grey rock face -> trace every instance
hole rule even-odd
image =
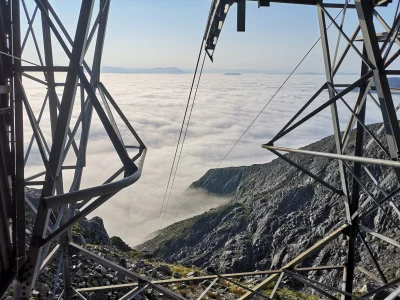
[[[227,196],[232,195],[236,192],[237,188],[241,181],[243,177],[247,175],[247,170],[242,167],[232,167],[228,168],[219,169],[217,173],[213,170],[206,171],[206,174],[197,181],[191,184],[190,188],[194,189],[201,188],[209,192],[214,194]]]
[[[84,219],[83,220],[79,222],[79,224],[83,230],[82,235],[86,242],[92,244],[97,244],[106,245],[110,243],[109,237],[107,232],[104,226],[103,220],[99,217],[94,217],[90,220]]]
[[[189,188],[201,188],[210,193],[231,197],[231,201],[227,204],[190,219],[179,222],[162,230],[159,235],[139,246],[139,250],[150,251],[156,258],[202,268],[213,266],[221,272],[237,272],[280,268],[336,228],[338,223],[345,223],[344,204],[344,197],[337,194],[280,159],[275,159],[269,163],[245,167],[227,168],[208,171],[202,178],[192,184]],[[297,154],[286,154],[289,158],[337,188],[341,189],[338,162],[334,160]],[[325,247],[318,253],[310,257],[299,266],[328,265],[340,265],[346,263],[347,238],[343,235]],[[392,257],[400,257],[400,249],[367,235],[367,240],[380,263],[388,280],[395,278],[400,266],[400,260]],[[363,225],[399,240],[399,232],[380,209],[362,221]],[[335,153],[335,145],[333,137],[327,137],[304,148],[309,150]],[[322,272],[313,272],[311,278],[338,286],[341,280],[341,276],[338,271],[330,271],[328,275]],[[356,262],[368,270],[376,273],[365,249],[358,240],[358,251]],[[387,159],[386,155],[374,142],[366,151],[366,156]],[[389,173],[390,169],[366,165],[371,173],[381,180]],[[356,271],[356,282],[359,289],[371,280],[361,273]],[[363,172],[361,181],[370,192],[374,191],[373,182],[367,178],[366,172]],[[383,187],[388,191],[392,191],[398,185],[392,177]],[[354,154],[354,131],[345,153]],[[392,218],[398,220],[398,217],[389,206],[384,206]],[[368,126],[375,133],[379,127],[380,123]],[[379,139],[386,146],[386,138],[380,133]],[[381,200],[384,195],[377,193],[376,197]],[[362,202],[368,197],[364,190]],[[368,141],[370,137],[366,135],[364,140]],[[350,191],[353,186],[349,181]]]

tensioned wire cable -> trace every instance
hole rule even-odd
[[[168,206],[170,199],[175,180],[175,179],[180,161],[181,156],[186,137],[191,118],[197,94],[198,88],[200,83],[201,77],[203,70],[206,56],[206,52],[205,51],[202,64],[195,92],[192,103],[191,108],[186,126],[182,144],[178,158],[176,167],[171,185],[170,191],[167,200],[165,207],[164,213],[160,224],[160,228],[162,227],[166,213],[167,213]]]
[[[160,226],[161,228],[162,221],[165,219],[162,216],[163,211],[167,211],[164,208],[165,205],[166,207],[169,200],[166,203],[168,191],[170,184],[172,175],[177,157],[179,147],[181,139],[182,139],[183,130],[191,98],[198,69],[204,43],[204,37],[202,40],[195,70],[193,77],[189,95],[188,98],[182,123],[178,140],[175,151],[173,162],[171,167],[168,181],[164,197],[159,216],[159,219],[163,218],[162,219]],[[203,61],[203,65],[201,71],[203,70],[204,63],[204,59]],[[186,136],[187,131],[186,127],[185,136]],[[188,127],[189,123],[188,121],[187,127]],[[183,149],[183,145],[182,143],[182,147]],[[175,170],[175,174],[176,176],[176,172]],[[197,88],[196,91],[197,93]],[[191,111],[190,114],[191,116]],[[180,159],[180,154],[179,156]]]
[[[205,57],[204,57],[200,75],[191,109],[188,121],[184,135],[183,141],[179,155],[176,168],[169,195],[168,200],[167,199],[168,190],[170,186],[171,179],[177,156],[177,154],[182,136],[184,124],[185,122],[192,93],[198,69],[202,51],[205,40],[205,34],[204,34],[200,48],[194,73],[190,90],[187,102],[183,119],[178,140],[176,147],[172,165],[170,170],[169,177],[159,215],[159,220],[163,219],[160,224],[160,228],[161,228],[165,215],[169,201],[172,190],[173,182],[174,182],[179,163],[186,135],[190,121],[190,119],[192,112],[195,98],[197,94],[197,91],[199,84],[204,65]],[[211,5],[207,19],[207,24],[206,28],[208,27],[210,19],[212,7]],[[162,216],[164,210],[164,216]]]
[[[183,121],[173,162],[171,169],[169,178],[168,183],[159,217],[161,220],[160,225],[160,229],[161,229],[166,213],[176,175],[186,135],[188,129],[196,95],[204,65],[205,55],[204,57],[196,89],[195,95],[193,100],[191,109],[183,140],[182,146],[180,151],[177,165],[174,174],[168,198],[166,198],[167,193],[173,170],[180,141],[182,134],[183,125],[186,118],[188,107],[190,100],[198,67],[204,41],[204,38],[202,44],[197,62],[196,68],[191,87]],[[242,134],[236,141],[224,157],[212,171],[200,187],[201,189],[206,184],[213,174],[226,159],[233,150],[261,115],[281,90],[304,61],[319,42],[322,39],[319,37],[284,81],[248,126]],[[342,10],[335,16],[334,21],[338,18],[344,9],[340,9]],[[327,30],[333,25],[332,21],[326,29]],[[164,205],[165,204],[164,214],[162,216]]]
[[[293,70],[279,87],[277,90],[267,102],[250,124],[236,141],[216,167],[212,169],[212,170],[201,186],[198,188],[201,188],[205,186],[205,185],[214,173],[226,159],[232,151],[238,144],[245,135],[269,105],[297,70],[304,61],[319,42],[322,38],[320,36],[307,52]],[[343,9],[341,9],[341,10],[336,16],[334,19],[335,20],[338,18],[343,11]],[[332,21],[329,26],[326,28],[326,32],[333,24],[333,22]]]

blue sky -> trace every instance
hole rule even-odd
[[[165,67],[176,67],[186,69],[194,69],[195,64],[211,1],[205,0],[112,0],[103,60],[103,66],[136,67],[140,68]],[[319,36],[316,8],[312,6],[307,6],[280,4],[273,4],[269,7],[257,9],[257,2],[248,2],[246,33],[236,33],[236,5],[232,5],[219,40],[214,63],[208,62],[205,68],[232,69],[251,69],[281,71],[290,71],[297,63]],[[74,32],[80,1],[76,0],[62,1],[52,1],[55,10],[70,32]],[[322,62],[319,44],[303,66],[302,71],[322,71]],[[356,26],[355,11],[348,12],[344,29],[350,34]],[[342,72],[357,72],[359,68],[358,58],[352,55]],[[397,0],[389,8],[381,9],[381,13],[388,20],[392,20]],[[331,27],[330,34],[332,46],[337,37],[337,30]],[[332,16],[336,15],[339,10],[330,10]],[[29,58],[32,49],[26,49]],[[343,4],[344,0],[331,1]]]

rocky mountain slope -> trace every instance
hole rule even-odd
[[[198,216],[174,224],[160,231],[156,237],[139,246],[138,249],[149,251],[159,259],[204,268],[211,265],[223,272],[233,272],[274,269],[279,268],[321,239],[345,220],[343,198],[280,159],[275,159],[269,163],[245,167],[225,168],[210,170],[201,178],[189,187],[193,189],[200,188],[217,195],[230,196],[229,203]],[[286,154],[286,156],[339,189],[340,183],[337,161],[297,154]],[[367,236],[373,251],[381,265],[388,280],[400,277],[400,249],[374,238]],[[346,260],[345,251],[348,243],[343,235],[328,245],[320,252],[303,262],[301,266],[326,265],[337,265],[344,264]],[[363,221],[364,225],[399,240],[399,231],[384,216],[383,212],[379,210]],[[311,272],[312,278],[336,286],[340,286],[341,276],[338,271]],[[328,152],[336,152],[333,136],[304,147],[309,150]],[[356,259],[359,265],[372,272],[376,272],[364,248],[360,244]],[[385,154],[375,143],[366,150],[368,157],[387,158]],[[390,170],[369,165],[369,171],[381,180]],[[356,284],[359,289],[372,281],[360,272],[356,272]],[[364,171],[362,180],[371,193],[374,189],[371,181],[367,179]],[[346,152],[351,155],[354,151],[354,131]],[[390,179],[384,187],[392,191],[396,183]],[[374,133],[379,129],[380,123],[368,126]],[[386,206],[394,220],[398,220],[398,216]],[[385,136],[380,133],[379,138],[385,146]]]
[[[103,257],[129,270],[140,274],[150,280],[159,280],[176,279],[188,277],[197,277],[203,275],[211,275],[205,270],[198,270],[192,267],[187,267],[177,264],[169,264],[155,260],[149,253],[142,253],[129,247],[120,237],[114,236],[110,238],[105,227],[103,220],[98,216],[91,219],[85,219],[73,226],[72,235],[74,242],[82,245],[96,255]],[[112,270],[88,258],[73,248],[69,248],[71,252],[70,264],[71,284],[74,289],[135,283],[135,281]],[[52,262],[47,265],[39,276],[30,299],[62,299],[63,283],[62,267],[60,270],[58,284],[54,286],[58,266],[59,254],[56,254]],[[212,281],[206,279],[201,281],[176,282],[165,286],[189,299],[196,299]],[[221,282],[214,285],[202,299],[223,299],[232,300],[245,293],[245,291],[227,282]],[[126,288],[103,289],[98,291],[82,292],[86,299],[113,300],[119,299],[133,288]],[[26,229],[28,244],[31,236],[35,218],[35,214],[31,207],[26,205]],[[147,300],[166,299],[163,295],[152,289],[148,289],[140,295],[136,296],[134,300]],[[37,206],[41,191],[34,189],[26,189],[26,194],[33,207]],[[281,288],[278,295],[288,295],[291,300],[299,295],[305,299],[308,297]],[[12,286],[0,300],[12,300]],[[258,278],[253,278],[247,282],[254,285],[263,280],[259,275]],[[75,295],[73,299],[79,299]],[[53,242],[51,248],[55,246]]]

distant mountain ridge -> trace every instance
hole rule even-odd
[[[178,68],[174,67],[164,68],[160,67],[156,68],[132,68],[114,67],[104,66],[106,67],[102,67],[102,72],[105,73],[129,74],[185,74],[186,72]]]
[[[102,73],[128,74],[191,74],[195,70],[187,69],[183,69],[175,67],[169,67],[165,68],[161,67],[153,68],[139,68],[119,67],[106,66],[102,67]],[[278,75],[289,74],[289,72],[285,71],[268,70],[236,69],[204,69],[202,73],[208,73],[228,75],[233,75],[233,73],[244,74],[257,74],[274,75]],[[296,73],[293,75],[325,75],[325,73],[309,71],[310,72],[302,72]],[[359,75],[358,73],[346,72],[338,72],[338,75]],[[396,77],[390,77],[389,82],[392,78]]]

